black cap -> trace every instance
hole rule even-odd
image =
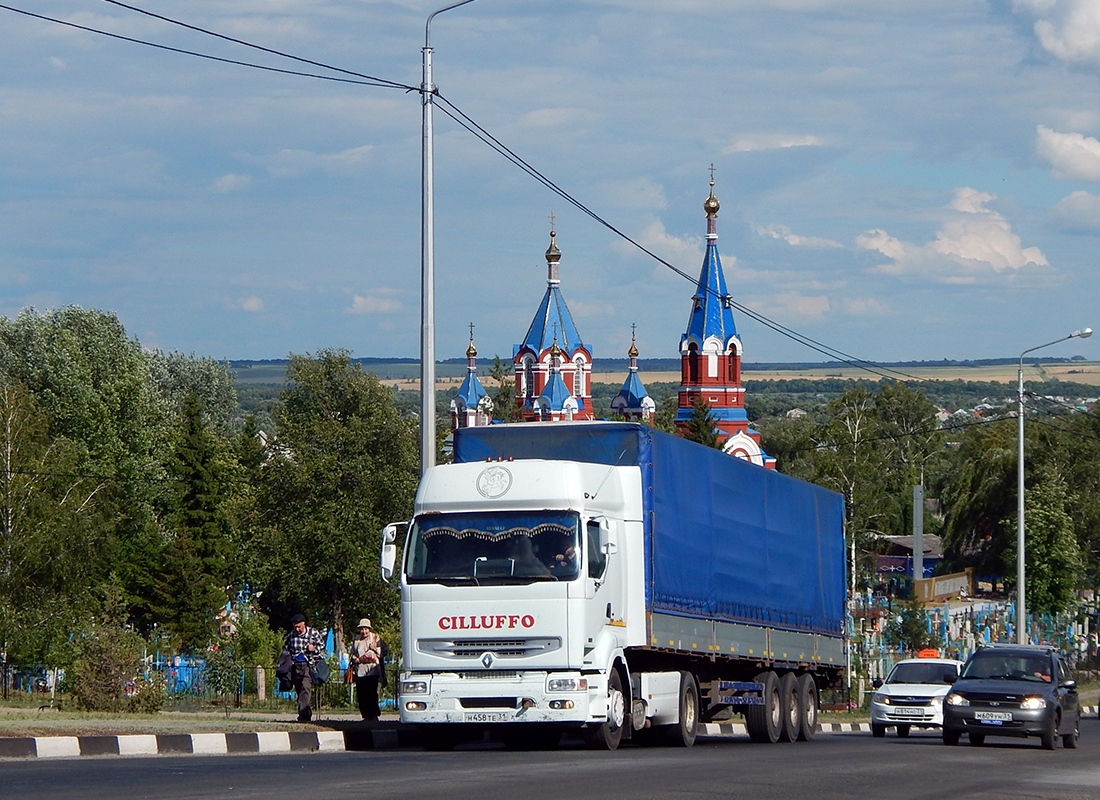
[[[290,619],[290,624],[293,625],[299,622],[306,622],[306,617],[301,613],[293,615]]]

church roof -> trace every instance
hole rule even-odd
[[[517,351],[525,346],[537,354],[544,352],[556,341],[565,353],[570,354],[583,344],[559,286],[554,285],[548,287],[535,315],[528,331]]]
[[[528,348],[539,356],[555,343],[562,349],[568,358],[584,345],[560,289],[559,266],[561,255],[555,241],[555,232],[551,230],[551,243],[545,255],[547,266],[547,289],[522,343],[515,347],[514,356],[523,348]]]
[[[630,409],[638,409],[642,407],[642,402],[644,398],[648,397],[648,393],[636,371],[631,371],[617,396],[625,401],[625,408]]]
[[[565,384],[559,371],[553,369],[547,384],[539,398],[546,399],[550,411],[560,411],[564,408],[566,401],[570,398],[571,394]],[[578,405],[581,403],[578,398]]]
[[[710,337],[715,337],[724,345],[737,335],[732,311],[731,298],[728,292],[717,245],[716,219],[719,201],[714,197],[712,182],[711,193],[705,204],[708,220],[707,246],[686,331],[682,339],[694,338],[701,343]]]
[[[475,372],[469,372],[456,394],[456,398],[462,400],[466,408],[472,409],[477,407],[481,399],[488,395]]]

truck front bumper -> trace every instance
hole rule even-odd
[[[602,720],[604,716],[593,716],[593,712],[604,713],[603,703],[596,709],[591,696],[601,697],[602,683],[600,675],[583,676],[578,672],[548,673],[544,671],[514,673],[408,673],[402,676],[397,700],[401,721],[405,723],[427,724],[450,723],[479,724],[518,723],[571,723],[579,725]]]

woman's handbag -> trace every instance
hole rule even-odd
[[[356,669],[354,665],[350,665],[344,670],[343,682],[346,684],[354,684],[356,677]]]
[[[322,685],[327,682],[330,676],[330,669],[327,663],[323,659],[319,659],[310,665],[310,675],[312,684],[317,686]]]

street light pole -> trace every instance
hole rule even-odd
[[[1022,351],[1019,359],[1018,380],[1018,471],[1017,480],[1018,502],[1017,552],[1017,644],[1027,644],[1027,622],[1025,580],[1025,474],[1024,449],[1024,395],[1023,361],[1025,354],[1074,338],[1086,339],[1093,334],[1092,328],[1084,328],[1054,341]]]
[[[420,436],[420,469],[422,475],[435,464],[436,442],[435,391],[434,290],[434,205],[433,114],[435,88],[432,72],[432,50],[430,44],[430,26],[434,17],[446,11],[470,3],[474,0],[459,0],[435,11],[427,17],[425,28],[425,44],[422,51],[423,75],[421,88],[423,123],[422,150],[422,255],[420,379],[421,393]]]

